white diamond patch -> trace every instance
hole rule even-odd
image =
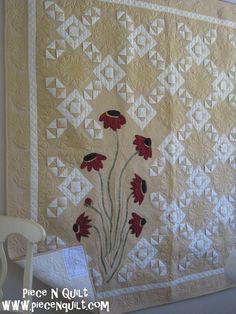
[[[219,97],[222,99],[220,100],[225,100],[228,95],[230,94],[234,87],[232,82],[229,78],[227,74],[224,72],[222,72],[216,79],[212,84]]]
[[[191,265],[194,259],[194,254],[192,253],[188,253],[180,262],[178,265],[178,270],[182,272],[186,271]]]
[[[88,103],[79,93],[77,90],[74,90],[57,108],[59,112],[61,112],[70,123],[76,128],[80,127],[79,126],[84,120],[92,110],[91,106]]]
[[[49,59],[55,60],[55,59],[59,58],[59,56],[63,54],[64,50],[66,49],[66,45],[64,40],[54,40],[47,46],[46,51],[46,58]]]
[[[208,238],[205,236],[203,232],[199,230],[194,237],[194,238],[189,247],[190,250],[198,257],[202,257],[208,250],[211,246],[212,245],[212,241]]]
[[[121,282],[125,282],[129,281],[132,277],[135,271],[136,271],[136,267],[135,263],[129,263],[127,264],[122,267],[118,273],[118,281]]]
[[[159,147],[158,149],[162,152],[163,156],[172,164],[170,165],[174,165],[176,161],[180,156],[183,153],[184,149],[183,145],[180,143],[176,136],[174,132],[171,132],[165,139]]]
[[[191,123],[187,123],[185,124],[181,127],[177,133],[178,140],[183,141],[185,141],[192,133],[192,131],[193,127]]]
[[[141,238],[141,239],[136,245],[128,254],[128,256],[139,268],[143,269],[147,268],[146,267],[155,256],[157,253],[157,249],[152,246],[145,238]]]
[[[204,41],[207,45],[211,45],[216,41],[217,37],[217,31],[214,29],[210,29],[204,37]]]
[[[156,115],[156,111],[151,107],[142,95],[137,99],[136,99],[135,103],[131,105],[127,112],[137,125],[142,129],[144,129],[154,117]]]
[[[186,115],[190,120],[193,125],[197,131],[200,131],[210,118],[210,114],[208,112],[204,107],[200,101],[198,101],[187,113]]]
[[[149,58],[151,63],[156,67],[161,70],[164,70],[165,68],[165,62],[164,60],[158,52],[154,49],[149,51]]]
[[[192,201],[193,191],[190,189],[186,190],[177,200],[177,203],[180,209],[187,208],[185,207],[189,206]]]
[[[154,161],[151,167],[150,168],[149,172],[150,176],[157,176],[161,174],[165,167],[166,161],[165,163],[165,159],[164,157],[160,157],[160,158],[154,160]]]
[[[184,237],[187,240],[189,240],[193,239],[194,233],[194,231],[192,227],[187,223],[184,223],[179,226],[179,231],[180,235]]]
[[[85,89],[83,94],[84,94],[85,101],[86,100],[92,100],[94,99],[101,93],[102,89],[102,85],[100,81],[96,80],[95,81],[91,81]]]
[[[155,20],[151,22],[150,29],[149,27],[150,34],[155,36],[160,34],[163,30],[165,25],[165,23],[164,19],[160,19],[159,18],[155,19]]]
[[[184,212],[179,208],[175,202],[173,202],[169,207],[168,209],[164,211],[160,218],[163,223],[164,223],[174,234],[185,217],[186,216]]]
[[[192,58],[189,56],[187,56],[185,57],[178,62],[178,70],[181,72],[187,72],[192,66]]]
[[[70,174],[63,182],[58,188],[76,207],[80,202],[89,192],[93,187],[93,186],[82,174],[78,169],[74,168]]]
[[[168,232],[166,227],[160,227],[160,229],[157,228],[152,235],[150,239],[150,241],[153,246],[157,246],[161,244],[162,242],[166,237]]]
[[[62,161],[57,157],[48,157],[47,160],[47,165],[49,169],[50,172],[54,175],[58,177],[63,177],[61,178],[67,177],[68,170],[67,169]]]
[[[159,86],[155,88],[154,89],[150,94],[149,97],[149,102],[151,105],[155,105],[158,104],[165,94],[165,88],[163,86]]]
[[[55,218],[61,215],[66,209],[67,205],[67,201],[66,197],[58,197],[48,205],[47,212],[47,217],[50,218]]]
[[[118,11],[117,14],[117,19],[122,26],[129,31],[133,31],[134,29],[134,24],[132,19],[126,12],[122,11]]]
[[[64,99],[66,96],[66,89],[64,85],[55,77],[47,77],[46,80],[46,87],[49,92],[55,97],[60,99]]]
[[[161,194],[156,192],[152,192],[151,194],[150,192],[150,199],[153,206],[158,209],[162,210],[166,210],[167,208],[167,203],[165,199]]]
[[[103,130],[99,124],[93,119],[85,119],[85,124],[84,124],[86,131],[90,136],[91,138],[98,139],[102,139],[103,137]]]
[[[129,47],[122,49],[119,53],[118,60],[118,64],[129,64],[135,57],[135,52],[133,47]]]
[[[141,25],[135,29],[129,36],[128,39],[135,51],[139,56],[140,57],[142,57],[156,45],[156,41],[153,38],[147,31],[143,25]]]
[[[89,30],[73,15],[70,17],[62,24],[57,28],[57,31],[66,41],[73,49],[77,49],[91,34]]]
[[[119,95],[125,102],[129,103],[133,103],[134,101],[134,93],[130,86],[128,84],[124,83],[118,83],[117,86],[117,90]]]
[[[230,221],[229,220],[231,216],[235,209],[234,209],[233,205],[229,202],[225,196],[222,196],[217,204],[213,210],[213,212],[220,220],[223,224],[225,224]]]
[[[185,40],[190,41],[192,40],[192,33],[190,29],[183,23],[177,23],[177,27],[181,35]]]
[[[213,150],[215,153],[217,158],[218,158],[223,162],[224,162],[231,156],[235,149],[234,145],[230,142],[227,136],[223,134],[220,137],[216,143],[213,148]]]
[[[64,118],[60,118],[53,120],[48,126],[46,131],[46,135],[47,139],[56,139],[60,137],[65,131],[67,128],[67,120]]]
[[[182,170],[188,174],[191,174],[193,172],[193,168],[192,164],[189,159],[185,156],[180,156],[178,162],[179,160],[179,164]]]
[[[193,104],[193,99],[191,95],[189,93],[185,88],[180,88],[178,92],[178,95],[182,103],[187,107],[191,108]]]
[[[212,60],[206,59],[204,61],[204,65],[207,70],[209,74],[215,77],[217,77],[219,73],[218,74],[218,69],[214,62]]]
[[[185,80],[184,79],[178,71],[174,64],[170,64],[158,77],[158,79],[171,94],[172,95],[174,95],[180,87],[184,84]]]
[[[201,64],[204,59],[208,56],[210,52],[208,48],[204,43],[198,34],[192,41],[188,44],[187,49],[190,55],[193,59],[196,64],[199,65]]]
[[[110,55],[109,55],[104,59],[103,59],[101,63],[94,69],[94,73],[97,77],[102,83],[108,91],[111,91],[114,86],[126,75],[122,68],[114,61]]]
[[[155,259],[151,261],[151,269],[155,274],[159,276],[163,276],[167,275],[167,270],[166,266],[162,261],[158,259]]]
[[[90,8],[86,11],[82,17],[82,21],[84,25],[89,25],[87,26],[94,25],[100,18],[101,10],[99,8],[93,7],[91,8]]]
[[[100,63],[101,61],[101,54],[94,44],[90,42],[85,41],[84,43],[83,41],[83,50],[90,60],[94,62],[95,63]]]
[[[190,175],[187,181],[187,183],[192,190],[197,196],[201,196],[201,195],[206,188],[210,182],[210,180],[208,176],[205,173],[199,165]]]
[[[62,9],[53,1],[45,1],[44,4],[45,10],[48,15],[53,19],[57,21],[62,22],[64,21],[64,13]]]

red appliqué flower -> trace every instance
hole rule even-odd
[[[88,224],[92,221],[89,218],[89,216],[85,216],[85,212],[83,212],[77,219],[75,224],[73,226],[73,231],[75,232],[77,240],[80,242],[82,236],[83,237],[88,237],[89,233],[90,234],[89,230],[92,226]]]
[[[86,206],[90,206],[92,203],[92,199],[90,198],[86,198],[84,204]]]
[[[98,171],[103,168],[103,164],[102,161],[107,159],[106,156],[96,153],[91,153],[87,155],[83,158],[83,161],[80,167],[81,169],[88,168],[86,169],[90,172],[92,168],[93,169],[97,171]]]
[[[136,150],[138,151],[139,155],[139,156],[143,156],[146,161],[150,156],[151,159],[152,155],[152,150],[151,145],[152,143],[150,138],[146,138],[142,136],[136,135],[135,136],[135,140],[133,142],[134,145],[136,145]]]
[[[122,125],[123,125],[126,123],[126,119],[125,118],[119,111],[114,110],[110,110],[104,113],[99,117],[99,121],[103,122],[104,126],[104,128],[110,128],[115,131],[118,129],[120,129]]]
[[[138,204],[141,205],[144,199],[145,194],[147,191],[147,186],[146,181],[141,178],[141,177],[136,174],[135,175],[135,176],[131,182],[131,190],[133,190],[132,194],[134,199],[135,204],[136,203],[140,203]]]
[[[132,217],[134,217],[129,220],[129,221],[131,233],[134,234],[135,234],[136,238],[137,236],[138,238],[141,233],[143,227],[146,223],[146,220],[138,215],[139,214],[133,213],[132,212]]]

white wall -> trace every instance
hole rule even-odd
[[[236,289],[229,290],[203,297],[185,301],[150,309],[136,312],[142,314],[152,314],[156,313],[161,314],[214,314],[236,314]],[[5,145],[4,138],[5,140],[4,123],[4,80],[3,57],[3,42],[4,38],[3,33],[3,26],[4,22],[3,7],[4,0],[0,0],[0,214],[5,214],[5,183],[4,179],[5,173],[5,165],[4,161],[5,151]],[[4,289],[5,297],[14,299],[21,296],[22,270],[11,262],[10,263],[8,278]],[[38,280],[34,280],[34,288],[39,289],[48,288]],[[36,314],[46,313],[41,311],[37,311]],[[236,4],[236,0],[233,0]]]

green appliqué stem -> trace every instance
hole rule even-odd
[[[100,248],[100,252],[101,260],[104,270],[107,276],[108,273],[106,265],[104,260],[103,249],[101,236],[99,231],[97,227],[93,225],[92,226],[97,233],[99,238]]]
[[[106,209],[105,203],[104,190],[104,186],[102,177],[100,171],[98,171],[98,176],[99,174],[101,188],[102,200],[102,204],[105,214],[107,217],[109,221],[111,221],[110,217]]]
[[[120,239],[117,250],[116,251],[115,255],[113,259],[113,261],[111,265],[112,269],[113,268],[116,258],[120,249],[120,248],[122,241],[122,236],[126,225],[128,220],[128,207],[129,201],[132,195],[132,194],[131,192],[127,199],[126,204],[126,215],[124,223],[122,227],[122,229],[120,235]]]
[[[116,150],[114,158],[110,171],[109,171],[107,184],[108,188],[108,193],[110,201],[111,209],[111,220],[110,237],[110,243],[109,252],[111,252],[112,242],[111,244],[112,238],[113,224],[114,206],[111,194],[111,185],[110,187],[111,182],[111,180],[110,182],[111,176],[113,171],[117,160],[119,149],[119,140],[118,133],[119,132],[115,131],[116,135]]]
[[[90,206],[86,206],[96,212],[100,217],[102,222],[103,231],[105,236],[105,246],[107,249],[108,242],[107,235],[105,227],[103,215],[101,213],[98,209],[91,205],[88,205]]]
[[[121,204],[121,185],[124,172],[127,167],[129,163],[138,153],[139,152],[136,152],[132,154],[128,160],[127,160],[122,169],[119,177],[119,189],[118,206],[118,215],[116,227],[115,232],[115,239],[114,243],[116,243],[117,237],[118,228],[120,221]]]
[[[115,273],[116,273],[120,266],[124,252],[128,237],[129,232],[130,230],[128,229],[126,233],[125,240],[124,240],[120,256],[118,263],[116,267],[112,273],[107,281],[108,284],[113,277]]]

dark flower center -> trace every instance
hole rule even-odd
[[[145,138],[144,143],[146,146],[150,147],[152,143],[151,138]]]
[[[147,185],[145,180],[142,180],[141,185],[142,191],[144,195],[147,191]]]
[[[141,226],[144,226],[146,223],[146,219],[145,218],[141,218],[141,222],[140,220]]]
[[[107,114],[112,117],[119,117],[120,116],[120,112],[115,110],[111,110],[107,111]]]
[[[73,226],[73,230],[76,234],[78,232],[79,228],[78,224],[74,224]]]
[[[86,161],[86,162],[94,160],[96,157],[96,153],[91,153],[89,154],[84,157],[84,161]]]

